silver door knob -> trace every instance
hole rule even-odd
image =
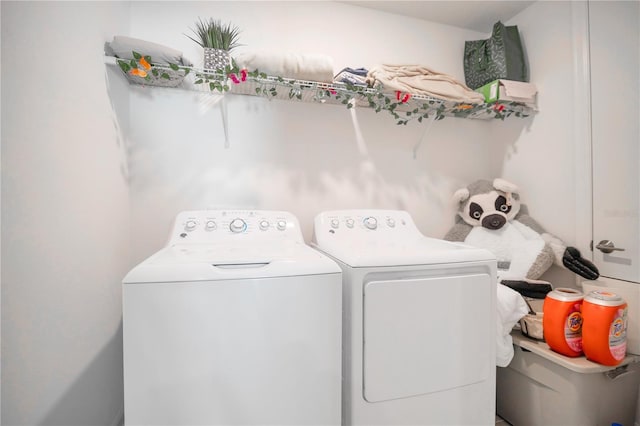
[[[608,240],[601,240],[596,246],[596,248],[606,254],[611,253],[614,251],[625,251],[625,249],[623,248],[617,248],[612,241]]]

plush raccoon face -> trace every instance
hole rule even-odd
[[[473,226],[481,226],[490,230],[497,230],[501,228],[516,216],[520,209],[519,197],[517,193],[517,187],[501,179],[497,179],[492,182],[488,181],[478,181],[466,188],[456,191],[454,197],[460,204],[460,210],[458,213],[465,222]]]

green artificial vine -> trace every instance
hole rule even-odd
[[[206,87],[210,92],[228,93],[234,85],[238,85],[248,81],[256,84],[254,91],[255,95],[271,99],[278,97],[281,91],[287,93],[288,99],[302,100],[306,91],[314,91],[313,100],[320,102],[330,101],[344,105],[350,110],[357,103],[364,104],[378,113],[386,110],[395,120],[397,125],[405,125],[414,120],[420,123],[428,119],[441,120],[448,116],[464,118],[471,117],[481,118],[485,114],[494,119],[504,120],[512,115],[519,118],[528,118],[527,108],[516,102],[473,104],[441,100],[397,91],[395,95],[385,92],[380,88],[371,88],[359,85],[310,82],[268,75],[257,70],[251,71],[240,68],[234,63],[216,71],[196,71],[194,84]],[[175,73],[173,77],[182,78],[190,73],[190,68],[171,64],[166,65],[152,64],[151,57],[133,52],[134,59],[127,61],[118,58],[117,62],[124,73],[142,78],[152,86],[154,79],[172,79],[169,69]]]
[[[117,59],[117,63],[122,71],[126,74],[144,79],[151,84],[154,79],[163,79],[170,80],[172,77],[163,65],[153,64],[151,56],[147,55],[143,55],[135,51],[132,51],[132,55],[134,59],[127,60]],[[190,73],[190,67],[182,67],[172,63],[168,63],[168,67],[177,73],[179,70],[183,70],[183,73],[176,76],[183,78]]]

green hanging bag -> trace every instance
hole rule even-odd
[[[499,21],[494,24],[491,38],[484,40],[465,41],[464,54],[464,69],[466,85],[472,89],[476,89],[494,80],[502,79],[528,82],[528,71],[522,44],[517,26],[506,26]]]

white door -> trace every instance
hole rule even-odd
[[[589,19],[591,74],[593,198],[593,229],[594,261],[603,277],[640,283],[640,122],[640,1],[591,1],[589,5]]]

